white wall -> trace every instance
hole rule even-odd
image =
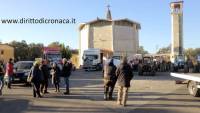
[[[135,30],[135,27],[127,26],[123,26],[115,25],[114,28],[114,39],[113,37],[114,43],[113,41],[114,46],[114,48],[113,46],[115,52],[122,54],[122,53],[127,54],[125,53],[130,54],[136,53],[136,46],[138,46],[137,42],[138,42],[137,38],[138,38],[137,30]]]
[[[82,59],[83,53],[84,50],[88,49],[88,45],[89,31],[89,25],[85,25],[84,28],[81,29],[80,34],[79,41],[80,39],[80,48],[79,59],[80,65],[83,65],[83,63]]]
[[[93,27],[93,42],[94,48],[106,49],[107,50],[112,50],[112,25],[104,25],[106,26],[101,26]]]

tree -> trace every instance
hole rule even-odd
[[[29,50],[28,45],[25,40],[20,41],[22,42],[13,41],[8,44],[14,47],[14,56],[16,60],[27,60],[28,58]]]
[[[44,45],[41,43],[33,43],[27,44],[26,41],[22,40],[21,42],[15,41],[10,42],[9,45],[14,47],[14,56],[17,61],[20,60],[35,60],[33,59],[38,58],[42,57],[43,53],[43,51]],[[53,42],[49,44],[48,47],[57,47],[61,49],[61,53],[63,58],[71,59],[70,58],[72,57],[72,53],[69,46],[65,46],[64,44],[60,44],[59,42]]]
[[[61,44],[61,48],[62,58],[70,59],[72,57],[72,53],[69,47],[70,46],[66,46],[63,44]]]
[[[31,60],[35,60],[33,59],[42,57],[43,51],[43,46],[44,48],[43,44],[39,43],[38,44],[32,43],[30,44],[29,45],[29,59]]]
[[[184,50],[184,54],[189,58],[193,58],[191,57],[195,58],[199,53],[200,55],[200,48],[194,48],[196,49],[190,48]]]
[[[157,51],[157,54],[164,54],[172,52],[171,51],[171,45],[167,45],[169,46],[161,48]]]
[[[143,46],[139,46],[139,47],[137,51],[138,54],[148,54],[148,51],[144,50],[144,47]]]
[[[66,58],[69,59],[72,57],[72,53],[68,45],[66,48]]]
[[[57,42],[53,42],[48,45],[48,47],[59,47],[60,48],[62,44],[60,44],[60,43],[56,41]]]

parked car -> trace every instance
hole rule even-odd
[[[27,82],[27,78],[33,65],[34,61],[19,61],[15,63],[14,66],[14,73],[13,82],[27,83],[25,82]]]

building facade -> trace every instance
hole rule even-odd
[[[72,55],[71,60],[73,64],[76,68],[79,68],[80,64],[79,66],[79,53],[78,52],[80,51],[76,50],[72,50]]]
[[[14,48],[11,46],[4,44],[0,44],[0,60],[4,62],[4,63],[8,62],[10,58],[13,58],[14,60]]]
[[[139,23],[137,22],[132,21],[128,19],[126,19],[112,20],[111,12],[110,11],[108,7],[107,15],[107,19],[101,19],[97,18],[96,20],[81,24],[79,28],[79,47],[80,51],[79,53],[80,57],[79,63],[80,61],[80,65],[82,65],[82,59],[83,51],[88,49],[89,48],[98,48],[102,50],[107,51],[113,52],[114,55],[121,56],[122,54],[131,55],[136,54],[139,47],[139,29],[141,28]]]

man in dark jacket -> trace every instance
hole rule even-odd
[[[41,68],[44,79],[42,82],[41,87],[41,92],[44,93],[50,93],[47,91],[48,85],[48,80],[50,76],[50,73],[49,68],[47,64],[47,61],[45,60],[43,60]]]
[[[127,62],[127,57],[125,57],[122,59],[122,63],[119,66],[116,71],[117,80],[118,88],[118,95],[117,104],[120,105],[126,106],[126,103],[128,95],[128,90],[130,86],[130,82],[133,77],[133,75],[131,67]]]
[[[66,58],[64,58],[63,61],[62,75],[64,77],[66,88],[66,92],[63,93],[65,94],[69,94],[70,93],[69,88],[69,78],[71,74],[72,66],[72,64],[69,60],[68,62]]]
[[[33,97],[36,97],[37,94],[38,98],[41,98],[42,97],[40,93],[40,86],[42,79],[42,75],[43,77],[41,69],[39,68],[40,64],[39,60],[38,62],[37,60],[34,64],[34,65],[31,70],[31,72],[32,80],[31,80],[33,87]]]
[[[112,100],[113,100],[113,97],[112,96],[115,85],[117,78],[115,74],[116,70],[116,67],[113,62],[113,59],[111,59],[110,62],[109,62],[105,64],[103,72],[104,76],[104,100],[109,100],[107,99]]]

